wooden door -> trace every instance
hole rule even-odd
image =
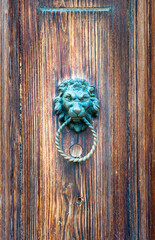
[[[95,239],[118,239],[122,240],[135,239],[151,239],[150,204],[150,165],[151,161],[150,146],[150,93],[149,48],[149,13],[150,5],[145,1],[106,0],[102,1],[51,0],[34,0],[12,1],[6,0],[1,2],[2,14],[1,29],[4,35],[1,39],[2,78],[1,133],[4,138],[1,144],[2,165],[1,188],[1,234],[1,239],[69,239]],[[55,136],[60,124],[54,112],[53,98],[57,95],[58,86],[63,80],[78,77],[83,78],[96,87],[96,94],[100,101],[100,111],[99,116],[93,123],[98,139],[97,149],[92,157],[84,163],[71,163],[61,157],[55,148]],[[89,129],[78,135],[66,127],[62,134],[61,141],[64,151],[68,153],[70,146],[75,143],[81,144],[84,156],[92,146],[92,137]]]

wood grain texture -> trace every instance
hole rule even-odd
[[[149,217],[148,213],[149,205],[149,190],[147,186],[149,171],[147,140],[145,144],[147,120],[145,115],[148,111],[146,103],[149,98],[144,91],[145,87],[150,85],[145,81],[147,76],[147,68],[145,78],[140,71],[146,66],[145,53],[147,49],[147,38],[145,43],[140,41],[142,34],[145,40],[144,24],[145,14],[138,26],[131,23],[138,30],[131,32],[131,52],[138,47],[139,55],[133,55],[130,63],[134,73],[132,80],[135,83],[128,83],[129,76],[128,61],[129,48],[128,43],[128,20],[127,11],[129,7],[132,11],[131,22],[133,17],[137,25],[137,15],[143,10],[147,11],[141,2],[136,10],[135,2],[129,6],[126,1],[102,3],[90,2],[89,6],[75,2],[63,2],[53,1],[48,3],[42,2],[48,7],[88,7],[105,6],[109,4],[115,9],[112,13],[68,12],[64,13],[52,12],[37,12],[38,6],[27,2],[21,5],[23,14],[21,18],[23,55],[22,54],[23,67],[22,71],[23,129],[23,175],[25,179],[23,183],[23,236],[31,236],[43,239],[53,238],[58,239],[126,239],[138,237],[149,239]],[[99,120],[94,123],[98,135],[99,143],[95,156],[85,163],[79,165],[66,162],[56,153],[54,138],[59,125],[53,112],[53,104],[52,100],[56,93],[58,84],[64,79],[77,76],[84,77],[97,87],[101,105],[101,112]],[[68,151],[70,145],[75,142],[81,144],[85,152],[89,150],[91,144],[89,130],[78,136],[66,129],[62,137],[65,151]],[[27,21],[31,16],[38,21]],[[81,205],[76,202],[78,198],[82,199]],[[30,191],[33,183],[34,191]],[[135,149],[130,145],[135,143]],[[135,87],[135,94],[131,94]],[[26,218],[30,224],[26,224]],[[25,223],[28,229],[24,228]],[[145,228],[142,227],[145,222]]]
[[[151,222],[152,230],[152,239],[155,239],[155,2],[153,1],[151,1],[151,23],[150,27],[151,37],[151,131],[152,149],[152,167],[151,171],[152,175],[151,184],[151,192],[152,196],[151,200],[152,206],[152,224]]]
[[[95,239],[145,239],[151,239],[150,205],[151,207],[150,183],[151,149],[150,138],[151,134],[150,123],[150,107],[155,105],[151,104],[150,71],[149,67],[150,62],[149,47],[150,42],[149,27],[149,1],[99,0],[92,1],[60,0],[51,1],[47,0],[39,0],[10,1],[1,1],[1,46],[1,129],[1,161],[0,190],[1,197],[0,214],[0,239],[7,239]],[[98,135],[98,145],[95,154],[87,161],[80,164],[70,163],[60,157],[56,150],[55,143],[55,135],[60,124],[53,110],[53,99],[57,93],[58,86],[61,81],[71,77],[80,77],[85,78],[96,87],[96,93],[100,101],[101,108],[99,118],[92,123]],[[92,143],[92,137],[89,129],[80,134],[76,134],[65,127],[62,136],[62,143],[64,151],[69,155],[69,147],[76,142],[82,146],[84,155],[90,150]],[[68,7],[73,9],[71,11],[61,12],[50,11],[53,8]],[[108,9],[105,11],[87,12],[88,7],[93,8],[97,7]],[[77,12],[73,11],[76,7],[85,9],[87,11]],[[39,7],[47,7],[49,11],[42,11]],[[151,76],[153,80],[153,62]],[[152,193],[152,202],[154,198]]]
[[[147,21],[149,17],[149,1],[139,2],[137,10],[137,20],[138,18],[137,27],[137,50],[138,48],[137,55],[137,107],[138,105],[137,114],[137,133],[138,141],[137,145],[138,149],[137,153],[138,159],[138,206],[141,211],[138,218],[139,224],[139,239],[149,239],[150,233],[149,226],[151,225],[150,220],[150,214],[149,212],[151,199],[150,192],[150,173],[151,155],[150,132],[150,99],[151,94],[150,81],[150,68],[148,67],[150,63],[149,42],[149,25]]]
[[[20,221],[19,214],[19,201],[20,203],[19,194],[19,163],[20,141],[20,133],[19,110],[19,86],[18,63],[18,15],[17,13],[18,9],[18,5],[17,3],[5,0],[6,1],[0,1],[0,70],[0,85],[1,89],[0,96],[0,163],[0,239],[18,239],[19,221]]]
[[[127,97],[128,70],[127,25],[127,4],[120,2],[115,11],[101,12],[69,12],[63,13],[38,11],[38,6],[27,1],[21,4],[22,14],[21,18],[22,66],[22,115],[23,123],[22,127],[23,145],[23,173],[22,212],[23,238],[52,239],[125,239],[129,239],[128,216],[128,182],[127,123],[127,110],[128,106]],[[101,113],[99,119],[93,123],[97,132],[99,141],[96,153],[89,161],[81,164],[76,164],[65,161],[58,154],[55,147],[55,137],[58,126],[58,121],[53,111],[53,100],[60,82],[71,77],[83,77],[96,86],[101,105]],[[74,143],[80,143],[86,155],[92,145],[90,129],[79,135],[66,129],[62,136],[64,149],[68,154],[69,147]],[[28,20],[31,16],[38,21]],[[119,7],[122,11],[121,17]],[[80,205],[78,199],[81,199]]]
[[[131,9],[133,13],[130,17],[130,53],[130,73],[129,90],[130,99],[129,103],[130,113],[130,130],[131,134],[130,151],[130,164],[129,168],[130,172],[130,176],[129,180],[131,185],[130,192],[131,216],[132,222],[131,220],[132,237],[134,238],[138,235],[140,239],[150,239],[150,205],[151,201],[150,190],[150,169],[151,158],[150,129],[150,101],[151,97],[150,90],[150,57],[149,46],[150,42],[149,29],[149,2],[141,1],[132,1],[131,4]],[[133,229],[135,225],[137,228]]]

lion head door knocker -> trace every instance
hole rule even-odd
[[[96,148],[97,142],[97,137],[94,129],[90,122],[92,117],[96,117],[98,115],[100,107],[99,106],[99,100],[95,96],[94,90],[95,90],[94,86],[89,85],[87,81],[83,79],[75,78],[77,79],[71,79],[63,81],[59,86],[59,94],[54,100],[55,107],[54,109],[59,118],[59,120],[63,122],[62,126],[58,130],[56,136],[56,145],[57,149],[61,156],[62,156],[69,161],[78,162],[84,161],[89,158],[94,152]],[[93,145],[89,153],[85,156],[80,158],[78,157],[71,157],[65,154],[61,148],[60,149],[59,140],[60,134],[62,129],[67,125],[73,130],[78,133],[86,129],[87,125],[89,127],[92,133],[93,137]]]

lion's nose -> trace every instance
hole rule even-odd
[[[77,103],[74,107],[74,112],[78,115],[81,111],[81,109],[79,105]]]

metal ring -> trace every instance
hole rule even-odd
[[[71,120],[71,118],[70,118],[66,120],[60,127],[57,132],[55,141],[56,145],[56,147],[61,156],[62,156],[66,159],[71,162],[81,162],[86,160],[91,157],[94,152],[96,148],[97,142],[97,138],[96,133],[93,127],[86,118],[83,118],[83,120],[90,129],[92,133],[93,137],[94,140],[93,145],[89,153],[85,156],[81,158],[77,157],[78,158],[74,157],[71,157],[65,154],[61,148],[60,147],[59,142],[60,134],[62,130]]]

